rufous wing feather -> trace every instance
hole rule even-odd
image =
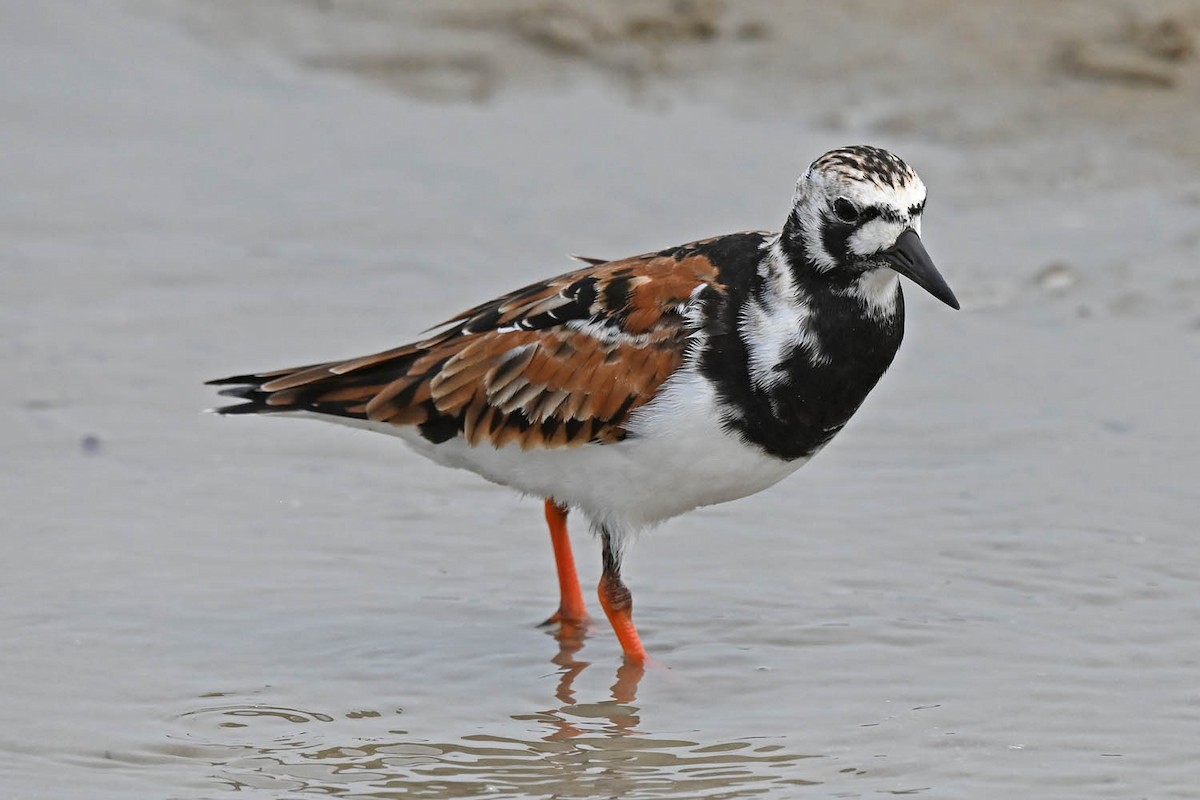
[[[438,431],[458,430],[472,446],[518,446],[524,449],[569,447],[622,440],[630,414],[653,398],[661,385],[681,365],[690,333],[686,310],[698,289],[724,290],[713,262],[684,246],[672,254],[643,256],[598,264],[529,286],[455,316],[437,333],[421,341],[360,358],[213,381],[222,384],[245,384],[226,392],[247,402],[220,410],[226,413],[298,411],[357,417],[397,425],[438,424]]]

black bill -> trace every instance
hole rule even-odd
[[[898,237],[894,245],[881,253],[895,271],[908,278],[935,297],[956,310],[960,308],[959,302],[934,265],[919,236],[913,229],[908,228]]]

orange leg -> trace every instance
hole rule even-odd
[[[602,530],[603,554],[603,573],[598,589],[599,599],[629,662],[640,665],[646,663],[647,655],[632,619],[632,595],[620,577],[620,556],[612,545],[609,533]]]
[[[587,622],[588,616],[571,546],[566,523],[569,509],[548,498],[545,501],[545,514],[549,529],[554,552],[560,588],[560,608],[544,624],[560,623],[579,626]]]

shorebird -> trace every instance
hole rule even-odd
[[[739,499],[775,484],[805,464],[842,429],[892,362],[903,335],[904,309],[901,274],[955,310],[960,305],[929,257],[919,235],[926,196],[925,184],[905,162],[885,149],[854,145],[827,152],[812,163],[797,182],[790,212],[780,232],[735,232],[621,260],[580,259],[586,267],[530,285],[464,311],[421,340],[372,355],[212,380],[242,402],[217,409],[220,414],[294,414],[363,427],[397,436],[438,464],[470,470],[496,483],[543,499],[560,582],[560,607],[548,622],[582,626],[588,616],[565,523],[572,508],[585,514],[600,540],[603,560],[598,598],[629,662],[643,663],[647,655],[632,619],[632,597],[621,577],[622,553],[631,533],[698,507]]]

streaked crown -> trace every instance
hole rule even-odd
[[[847,181],[869,183],[880,189],[902,189],[913,183],[920,184],[920,179],[908,164],[891,152],[874,146],[859,145],[840,148],[829,152],[816,159],[810,166],[809,171],[836,174],[844,177]]]

